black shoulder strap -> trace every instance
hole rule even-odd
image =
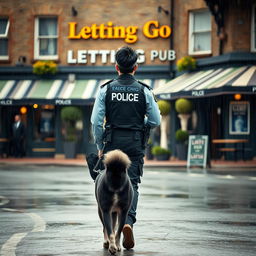
[[[150,90],[152,90],[152,88],[148,85],[138,80],[136,81]]]
[[[140,81],[137,82],[149,89],[152,93],[153,97],[155,101],[156,103],[157,101],[157,99],[154,94],[151,87],[148,85]]]
[[[100,88],[103,88],[104,86],[109,84],[115,80],[113,79],[111,80],[110,80],[100,86]]]

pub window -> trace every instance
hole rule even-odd
[[[9,19],[7,18],[0,18],[0,60],[7,60],[9,59],[8,52],[8,39],[9,23]]]
[[[211,15],[209,11],[197,11],[193,12],[190,12],[189,27],[189,54],[207,54],[211,53]]]
[[[49,60],[54,60],[58,58],[58,53],[57,55],[58,49],[57,50],[58,40],[58,32],[57,17],[37,17],[35,21],[35,57],[36,59]]]
[[[254,52],[256,52],[256,5],[254,5],[252,9],[252,26],[251,30],[252,28],[251,39],[251,50]]]
[[[43,105],[37,106],[39,105],[35,104],[33,106],[34,111],[33,112],[33,122],[34,122],[33,126],[34,130],[33,135],[33,141],[39,142],[43,141],[45,142],[54,141],[55,139],[55,126],[54,117],[55,119],[54,110],[54,106],[52,105]]]

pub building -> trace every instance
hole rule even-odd
[[[181,127],[174,105],[176,98],[188,98],[194,103],[193,117],[189,121],[189,134],[208,135],[211,159],[223,156],[227,159],[251,159],[256,156],[256,118],[255,114],[256,70],[256,0],[197,0],[171,0],[147,1],[147,6],[141,1],[85,1],[71,0],[67,2],[45,0],[30,1],[0,0],[0,155],[5,156],[11,155],[11,134],[14,115],[20,113],[26,128],[25,148],[27,157],[47,157],[64,158],[64,125],[61,119],[61,111],[66,106],[78,106],[82,112],[82,120],[76,123],[78,139],[76,147],[76,157],[81,157],[95,148],[91,132],[90,117],[97,90],[102,83],[117,76],[114,66],[115,51],[122,46],[127,45],[137,50],[139,57],[139,68],[136,74],[136,78],[143,81],[152,87],[157,97],[169,101],[172,107],[168,135],[168,145],[175,157],[175,131]],[[53,74],[33,74],[33,66],[44,60],[54,61],[57,65],[57,72]],[[186,56],[192,56],[196,61],[196,70],[177,72],[177,61]],[[216,144],[218,139],[245,141],[238,144]],[[217,150],[226,147],[236,151],[230,152]]]
[[[61,116],[62,108],[69,106],[77,106],[82,113],[82,118],[76,122],[76,157],[81,158],[96,148],[92,137],[90,119],[93,104],[100,85],[109,80],[118,77],[115,68],[115,51],[122,46],[127,45],[137,50],[139,57],[139,70],[135,77],[153,87],[169,78],[170,63],[175,60],[175,53],[170,47],[170,39],[172,31],[170,24],[170,1],[149,1],[145,8],[144,3],[133,0],[127,1],[82,1],[78,0],[62,1],[41,0],[33,1],[0,0],[0,157],[12,157],[12,128],[15,115],[19,113],[26,128],[25,149],[25,157],[47,157],[64,158],[65,135],[67,131]],[[57,72],[42,74],[34,70],[46,64],[42,61],[53,61],[49,65],[52,69],[55,62],[57,65]]]
[[[174,16],[173,31],[173,48],[178,59],[184,56],[191,56],[197,61],[196,69],[175,74],[178,76],[155,90],[155,94],[161,99],[169,100],[172,104],[170,133],[172,138],[180,124],[174,105],[176,98],[186,98],[192,101],[194,108],[188,129],[190,134],[197,135],[207,135],[209,143],[209,155],[211,159],[244,160],[250,160],[256,158],[256,85],[256,0],[241,1],[237,0],[206,0],[204,1],[190,1],[194,6],[180,4],[188,1],[174,1],[174,13],[178,14],[182,13],[185,15]],[[170,147],[175,150],[175,140],[170,139]]]

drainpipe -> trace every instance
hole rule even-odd
[[[172,30],[171,36],[170,39],[170,50],[173,50],[174,46],[173,40],[174,24],[174,0],[170,0],[170,26]],[[170,61],[169,66],[170,77],[173,78],[175,77],[175,74],[173,61]]]
[[[223,53],[223,40],[221,39],[219,39],[219,55],[222,55]]]

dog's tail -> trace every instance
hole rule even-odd
[[[112,150],[114,151],[109,151],[104,157],[104,162],[106,166],[106,168],[114,172],[116,171],[118,172],[123,171],[129,168],[131,162],[129,158],[125,153],[120,150]]]

